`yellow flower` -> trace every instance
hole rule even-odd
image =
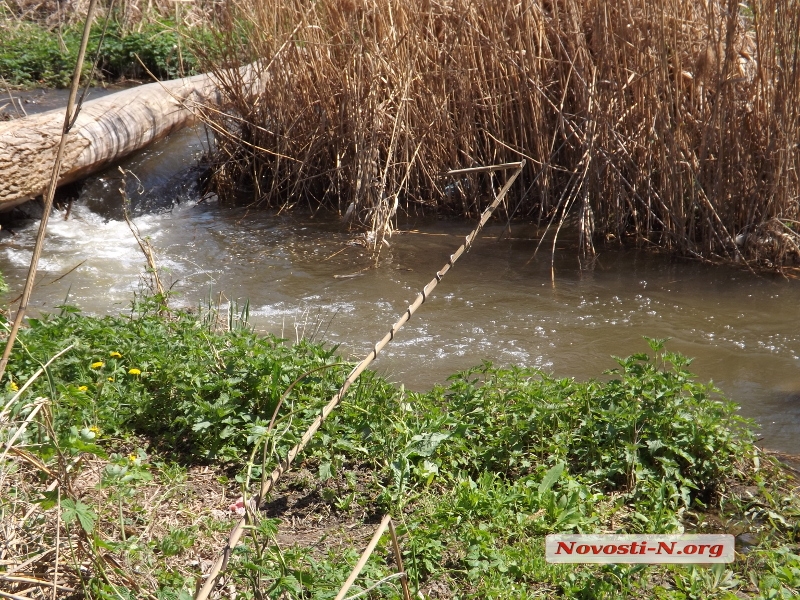
[[[119,352],[115,351],[111,351],[113,352],[110,352],[110,357],[115,358],[121,358],[122,356]]]
[[[96,425],[92,425],[94,426],[89,427],[89,430],[95,433],[95,434],[99,434],[100,430]]]
[[[129,454],[128,459],[131,463],[137,462],[136,461],[138,457],[136,454]]]
[[[114,380],[114,378],[113,377],[109,377],[106,379],[110,382],[113,382]]]
[[[141,371],[139,369],[135,368],[131,368],[128,372],[129,374],[134,375],[136,376],[141,375]]]
[[[83,392],[84,392],[88,391],[88,387],[86,385],[82,385],[78,387],[78,391]]]
[[[19,389],[18,385],[13,381],[11,381],[9,386],[12,391],[18,391]]]
[[[93,363],[92,362],[91,367],[92,369],[96,369],[100,368],[104,366],[104,362],[100,361],[98,361]]]

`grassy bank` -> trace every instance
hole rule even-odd
[[[383,515],[390,512],[399,525],[402,550],[414,593],[430,598],[621,598],[789,598],[800,589],[797,481],[753,447],[750,426],[712,387],[698,383],[687,370],[688,361],[652,340],[650,352],[621,360],[606,381],[575,382],[525,368],[497,369],[488,364],[453,376],[446,386],[412,394],[370,373],[363,377],[323,427],[297,465],[255,515],[242,544],[234,552],[218,597],[261,598],[332,598]],[[6,538],[0,549],[0,590],[50,595],[58,578],[57,598],[190,598],[201,572],[207,572],[233,525],[236,497],[252,491],[262,472],[271,470],[305,429],[350,369],[331,351],[305,342],[294,346],[252,334],[240,318],[225,319],[215,312],[162,314],[161,304],[146,299],[123,317],[90,318],[65,307],[63,314],[31,321],[12,360],[2,402],[0,484],[0,519]],[[711,568],[696,566],[550,565],[544,562],[543,536],[552,532],[678,532],[734,532],[739,541],[736,563]],[[372,556],[358,585],[363,589],[394,572],[386,540]],[[20,396],[16,395],[43,363],[68,347]],[[400,598],[395,580],[367,596]],[[268,425],[283,395],[297,381],[279,408],[275,429]]]
[[[505,216],[536,220],[555,229],[567,221],[581,231],[581,251],[591,256],[596,242],[622,240],[702,259],[744,261],[770,268],[790,267],[800,262],[798,227],[800,102],[800,20],[797,0],[759,0],[747,3],[687,0],[611,4],[586,0],[475,3],[461,0],[373,2],[322,0],[311,5],[298,1],[239,3],[222,36],[229,55],[202,63],[223,76],[234,114],[208,114],[219,135],[215,189],[225,199],[282,206],[325,205],[357,219],[381,237],[390,234],[396,210],[452,213],[474,217],[491,197],[491,181],[453,181],[444,176],[447,170],[529,158]],[[253,60],[270,81],[269,92],[253,103],[241,83],[224,70]]]
[[[197,73],[198,63],[191,46],[211,41],[212,16],[190,18],[173,8],[171,12],[153,8],[148,12],[143,7],[135,8],[135,3],[119,4],[110,12],[105,8],[93,27],[83,72],[88,78],[94,57],[99,57],[95,83],[116,82],[122,79],[151,79],[149,72],[161,79],[169,79]],[[70,83],[80,43],[86,7],[74,6],[68,11],[39,4],[28,7],[3,4],[0,8],[0,75],[8,85],[16,87],[66,87]],[[98,51],[107,13],[110,17],[99,55]]]

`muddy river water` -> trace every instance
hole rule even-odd
[[[490,226],[374,364],[375,369],[393,381],[419,391],[444,382],[449,374],[489,360],[498,365],[533,365],[560,376],[583,379],[601,376],[616,364],[611,357],[649,350],[642,336],[670,338],[667,347],[695,358],[690,369],[703,381],[711,380],[760,425],[763,446],[800,455],[800,282],[663,257],[632,250],[601,248],[594,269],[580,269],[574,250],[565,246],[555,257],[555,278],[551,281],[549,252],[534,255],[539,235],[533,227],[515,226],[500,240],[501,226]],[[212,201],[198,202],[196,188],[185,174],[207,142],[200,130],[183,131],[123,163],[140,179],[128,178],[138,229],[152,241],[165,282],[178,294],[173,302],[195,307],[210,295],[250,302],[250,320],[257,330],[293,339],[304,337],[338,345],[343,356],[360,359],[381,336],[471,230],[472,223],[408,218],[382,253],[377,269],[355,233],[328,219],[219,207]],[[58,211],[51,219],[37,287],[31,302],[34,311],[52,311],[65,300],[92,314],[124,313],[141,283],[144,259],[120,212],[120,173],[111,169],[87,182],[66,221]],[[6,302],[21,291],[38,223],[29,220],[0,235],[0,267],[11,289]]]

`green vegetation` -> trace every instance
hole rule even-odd
[[[130,31],[123,29],[119,23],[111,22],[102,43],[97,78],[114,81],[120,78],[149,78],[147,70],[163,80],[196,73],[197,61],[190,48],[192,43],[209,36],[203,29],[185,30],[168,21],[155,21],[144,24],[137,30]],[[31,22],[7,22],[0,37],[0,75],[11,85],[21,87],[41,86],[46,87],[66,87],[70,83],[80,43],[82,24],[70,25],[59,31]],[[102,32],[102,22],[93,26],[83,73],[88,77]]]
[[[800,498],[791,489],[798,483],[754,448],[750,424],[710,386],[698,383],[687,370],[689,361],[650,340],[651,353],[621,359],[605,381],[575,382],[525,368],[498,369],[488,364],[453,376],[447,386],[412,394],[366,372],[320,430],[298,464],[256,514],[229,563],[225,590],[242,598],[332,598],[339,589],[383,513],[394,515],[413,591],[431,598],[619,598],[789,598],[800,590],[800,558],[797,551]],[[61,314],[30,321],[8,368],[11,376],[0,405],[0,443],[13,449],[0,463],[0,520],[12,527],[18,558],[32,557],[53,545],[61,517],[61,581],[90,598],[190,598],[200,570],[206,571],[234,523],[228,505],[241,493],[251,495],[261,474],[272,470],[338,387],[348,370],[330,349],[303,342],[290,347],[276,338],[256,336],[246,325],[247,308],[223,320],[216,310],[168,313],[160,301],[140,298],[128,316],[92,318],[65,306]],[[735,532],[746,544],[731,566],[551,565],[544,562],[543,535],[554,532],[681,532]],[[395,571],[384,539],[357,584],[365,588]],[[49,358],[71,345],[18,399],[18,391]],[[367,597],[400,598],[395,579]],[[284,393],[275,428],[267,426]]]

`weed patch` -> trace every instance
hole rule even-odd
[[[496,368],[488,363],[452,376],[447,384],[425,393],[410,393],[367,371],[322,427],[293,471],[251,515],[242,544],[233,550],[219,594],[244,598],[331,598],[340,587],[383,514],[390,512],[398,525],[404,562],[414,591],[430,598],[629,597],[692,598],[789,598],[800,586],[797,481],[753,445],[752,427],[712,386],[698,383],[688,370],[689,361],[650,339],[650,353],[620,359],[602,381],[576,382],[526,368]],[[7,534],[0,552],[0,588],[18,594],[28,588],[14,576],[59,582],[59,596],[189,598],[203,572],[207,572],[233,524],[237,495],[251,495],[259,477],[273,468],[344,379],[348,367],[329,349],[303,342],[290,347],[275,338],[257,336],[235,318],[220,332],[216,315],[207,312],[166,314],[162,303],[144,297],[127,316],[93,318],[65,306],[60,314],[31,320],[10,363],[1,409],[0,448],[9,448],[0,465],[0,522]],[[545,562],[543,537],[551,532],[684,532],[733,532],[740,540],[736,563],[708,568],[697,566],[552,565]],[[390,551],[385,539],[369,560],[356,588],[375,586],[380,597],[400,598]],[[21,396],[20,390],[46,360],[72,344]]]
[[[137,31],[126,31],[117,23],[110,24],[102,44],[96,74],[97,79],[114,81],[121,78],[149,79],[148,71],[160,79],[171,79],[196,73],[197,61],[190,45],[208,37],[208,32],[202,29],[182,30],[172,23],[159,21],[146,24]],[[11,85],[19,87],[67,87],[70,83],[80,43],[81,26],[75,24],[58,31],[49,30],[36,22],[7,23],[0,38],[0,75]],[[96,55],[102,32],[102,25],[93,26],[83,73],[86,78],[91,71],[91,61]]]

